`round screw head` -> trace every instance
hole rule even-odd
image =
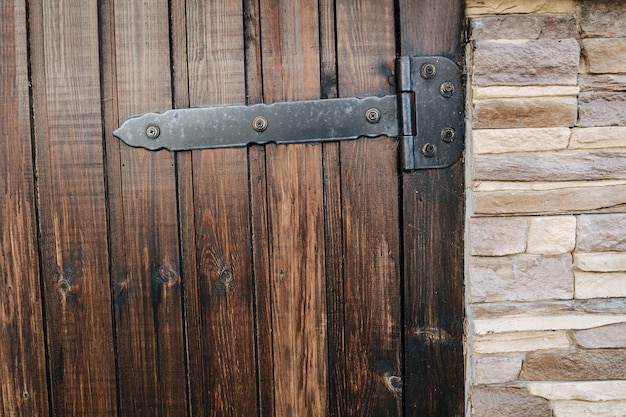
[[[455,87],[453,83],[451,82],[445,82],[441,84],[440,89],[440,94],[445,97],[447,98],[451,97],[454,93],[455,91]]]
[[[434,157],[437,152],[437,148],[434,144],[430,143],[426,143],[422,148],[422,152],[425,157]]]
[[[146,129],[146,136],[151,139],[155,139],[159,137],[160,133],[160,128],[156,125],[149,125]]]
[[[435,77],[436,73],[436,68],[434,64],[426,63],[427,64],[423,64],[420,71],[420,75],[425,79],[430,79]]]
[[[268,125],[267,119],[261,116],[258,116],[254,118],[252,123],[254,130],[258,132],[262,132],[266,130]]]
[[[371,108],[366,111],[366,112],[365,116],[367,121],[370,123],[374,124],[379,122],[380,120],[381,115],[379,110],[375,108]]]
[[[443,142],[447,143],[451,143],[455,139],[456,133],[455,129],[451,128],[452,127],[448,127],[441,130],[441,138]]]

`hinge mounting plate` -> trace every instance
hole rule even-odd
[[[253,144],[319,142],[382,136],[400,137],[400,166],[405,170],[448,167],[457,161],[462,154],[464,133],[463,112],[464,106],[460,71],[455,63],[443,57],[398,57],[396,65],[396,94],[380,97],[344,98],[259,104],[250,106],[226,106],[168,110],[163,113],[149,113],[128,119],[113,134],[130,146],[156,150],[165,148],[172,151],[245,146]]]

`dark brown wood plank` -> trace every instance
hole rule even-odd
[[[257,372],[259,404],[259,416],[275,416],[274,407],[275,392],[274,385],[274,366],[273,349],[271,296],[272,282],[270,272],[268,238],[269,234],[268,225],[267,180],[265,173],[265,147],[256,146],[249,148],[249,162],[250,194],[252,233],[253,261],[253,269],[255,284],[255,302],[257,341]]]
[[[463,238],[464,208],[464,167],[461,161],[447,169],[418,171],[402,175],[403,202],[404,272],[405,277],[404,294],[405,383],[404,385],[405,411],[407,416],[464,416],[463,299]],[[406,55],[441,55],[458,60],[462,57],[461,39],[463,2],[459,0],[400,0],[399,7],[401,54]]]
[[[2,105],[0,112],[0,176],[2,183],[0,202],[0,322],[0,409],[0,416],[33,416],[48,414],[48,401],[44,331],[39,273],[39,255],[37,243],[37,225],[35,215],[35,204],[28,83],[26,20],[25,3],[20,1],[4,1],[0,6],[0,63],[0,101]]]
[[[121,200],[112,202],[111,228],[111,254],[115,299],[115,311],[119,375],[120,409],[122,415],[186,415],[187,406],[180,267],[178,239],[178,224],[174,156],[167,152],[148,152],[142,149],[132,149],[118,142],[106,149],[109,156],[108,184],[111,196]],[[163,0],[146,3],[118,2],[113,3],[114,22],[113,31],[102,38],[113,43],[115,50],[115,73],[103,75],[114,77],[119,119],[118,123],[131,116],[150,111],[160,111],[170,108],[172,104],[171,92],[168,1]]]
[[[192,152],[193,182],[193,204],[191,216],[195,219],[195,236],[197,272],[186,279],[186,304],[189,345],[190,378],[191,415],[248,416],[257,414],[257,399],[254,312],[254,287],[252,275],[252,254],[250,248],[250,217],[247,152],[245,148],[196,151]],[[245,99],[244,22],[241,2],[186,0],[189,98],[191,106],[243,103]],[[184,247],[191,247],[194,242],[184,242]],[[183,225],[191,220],[183,220]]]
[[[115,369],[108,256],[100,97],[97,1],[64,1],[52,2],[33,0],[28,3],[29,11],[34,125],[40,222],[42,267],[45,294],[46,320],[51,379],[51,410],[54,415],[116,415]]]
[[[335,415],[365,415],[390,416],[402,414],[402,366],[400,299],[401,293],[397,162],[397,141],[391,137],[342,142],[340,147],[341,169],[341,202],[343,223],[344,255],[343,276],[344,322],[332,325],[342,326],[345,347],[339,351],[335,373],[342,381],[334,384],[346,390],[337,394],[338,404],[332,406]],[[338,88],[340,96],[392,94],[393,90],[388,81],[395,57],[393,1],[362,0],[358,1],[338,0],[336,4],[337,22],[337,34]]]
[[[325,415],[328,411],[326,323],[326,297],[324,263],[324,240],[321,145],[300,145],[266,146],[265,164],[267,181],[267,243],[269,250],[269,299],[257,301],[270,302],[273,370],[274,416]],[[318,13],[317,2],[310,0],[290,1],[262,0],[260,4],[263,75],[263,94],[266,102],[320,98],[320,73]],[[255,252],[264,250],[263,246],[255,248]],[[251,172],[258,171],[257,167],[251,166]]]

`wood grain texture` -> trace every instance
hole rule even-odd
[[[53,415],[116,415],[115,369],[109,274],[99,79],[97,1],[73,1],[43,2],[34,0],[28,3],[30,34],[34,125],[40,222],[40,240],[50,374],[51,411]]]
[[[378,138],[344,142],[340,144],[341,172],[341,203],[343,226],[344,254],[343,273],[344,321],[333,324],[342,327],[345,347],[336,363],[336,374],[342,381],[335,385],[346,390],[337,394],[338,405],[333,405],[334,415],[368,415],[393,416],[402,414],[401,283],[399,231],[397,160],[397,141],[390,138]],[[337,4],[337,33],[338,89],[340,96],[380,95],[394,93],[388,81],[395,57],[393,1],[382,2],[370,0],[352,1],[339,0]]]
[[[37,241],[37,224],[35,214],[34,175],[31,142],[31,134],[27,59],[26,14],[24,1],[6,1],[0,4],[0,63],[0,101],[3,107],[0,115],[0,199],[0,312],[0,416],[41,416],[48,413],[48,399],[43,314],[39,275],[39,255]]]
[[[111,216],[111,253],[114,294],[119,374],[120,412],[125,415],[186,415],[187,406],[181,284],[178,238],[178,222],[174,157],[169,152],[148,152],[142,149],[132,149],[119,143],[107,149],[107,153],[118,153],[109,161],[119,161],[119,165],[109,167],[108,185],[111,195],[120,198],[115,214]],[[115,78],[119,121],[149,111],[160,111],[170,108],[172,104],[171,92],[168,1],[163,0],[146,3],[130,2],[114,2],[114,30],[106,38],[114,41],[115,55],[115,74],[104,74]]]
[[[326,323],[326,296],[324,266],[324,238],[321,145],[267,145],[265,152],[267,211],[267,237],[269,269],[269,298],[262,302],[270,302],[274,403],[274,416],[325,415],[328,409]],[[260,16],[263,87],[265,102],[320,98],[320,74],[318,10],[316,1],[306,0],[292,2],[273,0],[261,0],[260,5]],[[268,375],[262,363],[259,375]],[[255,252],[265,250],[261,247],[255,247]],[[258,171],[258,167],[251,166],[251,171]],[[260,335],[260,347],[265,335]]]
[[[405,378],[404,391],[406,416],[462,416],[464,412],[463,297],[464,165],[461,160],[450,168],[418,171],[402,174],[404,261],[404,310]],[[461,37],[463,18],[463,2],[459,0],[400,0],[398,14],[400,21],[400,52],[404,55],[442,55],[459,62],[462,56]]]
[[[250,248],[250,217],[247,152],[245,148],[196,151],[192,152],[193,170],[193,183],[197,275],[188,277],[186,291],[186,303],[190,344],[197,348],[190,350],[190,363],[198,363],[198,368],[190,367],[190,390],[193,415],[237,416],[257,414],[257,399],[254,312],[254,288],[252,276],[252,256]],[[187,28],[189,95],[191,106],[243,103],[245,99],[244,29],[241,3],[225,1],[208,2],[187,0]]]

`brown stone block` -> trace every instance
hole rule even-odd
[[[479,417],[502,417],[506,416],[527,417],[551,417],[552,414],[547,400],[542,398],[531,395],[526,389],[514,387],[500,387],[476,386],[471,389],[471,402],[472,416]]]
[[[626,73],[626,39],[622,38],[596,38],[592,39],[582,39],[583,53],[586,58],[590,73]],[[622,21],[621,26],[624,26]]]
[[[567,15],[503,15],[499,16],[489,16],[472,18],[470,22],[471,36],[471,40],[502,39],[560,39],[575,38],[577,35],[576,22],[573,16]]]
[[[494,40],[476,41],[474,46],[473,65],[473,83],[478,86],[497,85],[522,86],[553,85],[576,85],[580,55],[580,45],[575,39],[540,39],[538,40]]]
[[[530,153],[518,153],[479,155],[474,156],[474,180],[523,181],[559,181],[582,180],[615,179],[626,179],[626,150],[609,151],[593,150],[591,151],[569,151]]]
[[[579,11],[579,19],[582,35],[585,37],[626,37],[626,26],[624,23],[624,16],[626,16],[626,2],[622,1],[608,0],[596,0],[592,1],[578,1]]]
[[[579,127],[608,126],[621,126],[626,125],[626,92],[586,92],[579,95]]]
[[[473,129],[488,128],[554,127],[564,126],[569,127],[576,125],[577,109],[576,97],[538,97],[536,98],[510,98],[479,100],[474,103],[473,124]]]
[[[554,352],[536,352],[527,354],[519,379],[529,381],[588,381],[611,380],[626,380],[626,349],[605,349],[603,350],[573,350]]]
[[[598,92],[604,91],[621,92],[626,91],[626,75],[614,74],[603,74],[599,75],[579,75],[579,85],[582,92],[587,92],[591,91]]]
[[[577,187],[546,190],[507,190],[488,192],[475,192],[475,213],[488,215],[501,214],[545,214],[578,213],[600,210],[605,212],[610,210],[623,211],[626,207],[626,185],[621,184],[593,187]]]

